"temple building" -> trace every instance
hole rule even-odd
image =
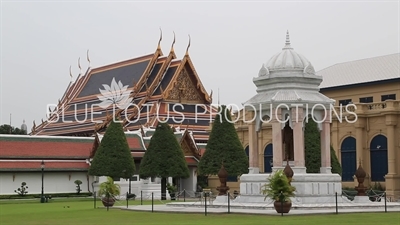
[[[164,56],[160,45],[162,38],[162,33],[155,52],[131,59],[95,68],[90,68],[90,60],[88,55],[89,67],[84,74],[80,73],[76,80],[70,82],[64,94],[59,100],[58,104],[49,108],[47,118],[38,125],[34,122],[30,136],[0,135],[0,144],[6,149],[0,153],[0,183],[8,185],[0,187],[3,194],[11,194],[23,182],[27,182],[30,188],[30,193],[39,193],[40,181],[41,162],[45,164],[46,179],[52,179],[52,184],[46,181],[46,192],[74,192],[73,180],[80,179],[83,183],[84,191],[92,191],[92,186],[99,178],[86,175],[90,164],[108,124],[114,118],[118,118],[122,122],[130,149],[136,165],[136,174],[129,180],[114,178],[121,186],[124,193],[129,190],[136,194],[161,191],[158,178],[140,179],[138,175],[140,162],[146,150],[156,126],[159,121],[167,121],[172,128],[183,150],[190,173],[190,178],[177,181],[178,189],[193,193],[197,187],[197,165],[208,141],[209,133],[209,124],[217,110],[212,107],[212,92],[208,94],[199,78],[189,55],[190,40],[183,59],[178,59],[174,51],[175,37],[170,50],[168,54]]]
[[[399,71],[400,53],[336,64],[315,73],[323,79],[319,87],[320,93],[332,100],[333,105],[332,120],[330,131],[330,141],[337,154],[342,166],[342,184],[346,187],[356,187],[355,173],[357,168],[361,163],[367,174],[365,185],[369,188],[377,189],[380,185],[385,188],[388,196],[396,198],[400,197],[400,135],[400,102],[398,98],[400,94],[400,80]],[[273,133],[272,122],[258,123],[254,124],[248,123],[255,117],[251,111],[244,108],[236,113],[234,117],[240,117],[235,124],[239,137],[247,154],[250,158],[251,167],[259,168],[261,173],[269,173],[273,171],[274,163],[277,159],[293,161],[293,154],[293,142],[291,130],[287,123],[282,125],[282,143],[275,143],[273,143]],[[307,69],[312,70],[310,62],[301,55],[284,47],[282,51],[274,56],[261,68],[259,75],[291,67],[295,71],[301,69],[307,74]],[[305,98],[298,93],[284,90],[274,96],[263,96],[272,100],[285,102],[295,98],[300,104]],[[279,144],[279,149],[287,149],[286,154],[276,156],[275,144]],[[232,190],[239,190],[239,182],[228,183]],[[256,119],[266,121],[270,119],[262,117]],[[253,126],[259,126],[256,133]],[[250,154],[253,148],[256,154]],[[335,116],[336,111],[340,116]]]
[[[39,135],[0,135],[0,144],[2,147],[0,154],[0,194],[13,194],[15,189],[23,182],[27,183],[29,187],[29,193],[40,193],[41,183],[41,170],[43,165],[45,181],[45,193],[71,193],[75,192],[74,180],[82,180],[82,192],[92,192],[101,180],[97,177],[89,176],[88,173],[91,161],[104,135],[96,133],[94,137],[43,136]],[[135,131],[127,131],[125,133],[131,154],[135,161],[136,169],[135,175],[130,179],[113,178],[122,188],[122,193],[130,192],[138,196],[141,192],[148,195],[152,192],[159,196],[160,188],[160,181],[156,178],[140,179],[138,174],[141,160],[150,142],[151,136],[156,130],[152,128],[142,128]],[[196,144],[193,136],[193,132],[188,129],[176,127],[174,131],[175,136],[182,147],[191,177],[175,181],[180,191],[184,189],[189,193],[195,192],[197,185],[197,165],[204,150],[204,144]]]
[[[136,130],[142,127],[155,127],[160,120],[167,120],[168,124],[178,126],[187,126],[192,132],[197,142],[207,143],[208,138],[207,129],[212,118],[211,113],[212,93],[208,94],[197,74],[188,52],[190,41],[186,52],[182,59],[178,59],[173,49],[175,38],[168,55],[164,56],[160,46],[162,35],[157,48],[154,53],[115,63],[95,68],[88,68],[84,75],[80,74],[75,81],[70,83],[64,94],[60,99],[56,107],[49,108],[48,119],[37,126],[34,123],[31,135],[64,136],[93,136],[96,132],[100,133],[104,132],[110,120],[118,116],[123,122],[125,131]]]

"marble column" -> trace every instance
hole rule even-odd
[[[281,110],[280,108],[276,110],[274,108],[272,111],[272,116],[271,120],[272,126],[272,134],[273,154],[273,166],[272,170],[275,171],[279,169],[283,169],[283,162],[282,153],[283,149],[282,138],[282,126],[280,121],[278,120],[282,120],[281,117]]]
[[[254,121],[253,121],[248,124],[249,144],[249,174],[257,174],[259,173],[258,160],[257,141],[257,138],[256,125]]]
[[[330,120],[331,122],[330,116],[330,112],[329,114],[327,110],[326,112],[322,112],[327,114],[321,125],[322,129],[320,133],[321,147],[321,164],[320,173],[327,174],[331,174],[331,168],[332,170],[331,164],[330,143]]]
[[[296,175],[297,172],[298,173],[306,173],[305,160],[304,141],[303,120],[303,108],[292,108],[291,111],[291,117],[293,129],[293,133],[294,161],[294,166],[292,169]]]

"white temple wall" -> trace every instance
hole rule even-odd
[[[89,183],[87,177],[87,172],[48,172],[44,171],[44,194],[59,193],[76,193],[76,186],[74,183],[75,180],[82,180],[81,188],[82,192],[88,192],[92,189],[91,186],[92,179],[89,175]],[[4,172],[0,173],[0,195],[11,195],[13,194],[18,195],[14,191],[20,187],[22,182],[26,182],[28,187],[28,194],[40,194],[42,185],[42,174],[40,170],[36,172]]]

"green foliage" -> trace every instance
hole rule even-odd
[[[240,141],[231,118],[230,111],[224,106],[220,106],[221,113],[216,115],[209,138],[204,155],[201,158],[198,167],[198,175],[216,175],[221,168],[223,162],[229,176],[238,176],[247,172],[248,172],[249,162],[246,154]]]
[[[167,123],[163,122],[159,122],[155,131],[151,138],[149,145],[144,155],[139,168],[139,174],[141,178],[155,177],[168,178],[166,177],[181,178],[187,178],[190,176],[188,167],[181,146],[178,141],[174,134],[172,129]]]
[[[9,125],[5,124],[0,126],[0,134],[8,134],[21,135],[25,135],[27,134],[26,131],[23,130],[16,127],[13,127]]]
[[[27,192],[28,186],[25,185],[27,185],[26,182],[22,182],[21,185],[22,186],[13,192],[15,192],[19,195],[21,196],[25,196],[28,192],[28,190]]]
[[[74,182],[76,185],[76,190],[77,194],[80,194],[81,190],[82,191],[80,187],[80,186],[82,183],[82,181],[80,180],[75,180]]]
[[[371,189],[375,191],[385,191],[385,189],[381,184],[380,182],[375,182],[373,186],[370,186],[370,190]]]
[[[269,197],[270,198],[276,201],[291,201],[290,198],[295,196],[294,192],[296,191],[295,187],[291,186],[288,179],[284,173],[283,170],[277,170],[276,172],[272,173],[268,179],[268,183],[264,185],[263,186],[261,190],[263,195],[265,195],[265,199],[264,200]]]
[[[173,193],[175,193],[177,191],[177,187],[176,186],[169,183],[167,185],[167,189],[170,194]]]
[[[318,124],[311,118],[309,118],[307,123],[306,123],[304,131],[305,153],[305,164],[307,169],[307,173],[318,173],[320,172],[321,162],[321,157],[320,132],[318,126]]]
[[[94,157],[89,170],[89,175],[98,176],[107,176],[114,177],[123,178],[127,179],[134,175],[135,169],[135,165],[134,160],[131,154],[127,140],[123,130],[122,124],[118,121],[112,120],[106,131],[98,149],[97,150]]]
[[[320,132],[317,123],[311,118],[309,118],[305,126],[304,136],[305,146],[305,164],[307,169],[307,173],[319,173],[321,165],[321,145]],[[342,174],[342,170],[338,159],[336,155],[335,151],[331,145],[330,153],[331,155],[331,161],[332,173],[337,173],[340,175]]]
[[[107,198],[109,197],[111,198],[115,196],[120,194],[120,187],[119,185],[114,183],[113,179],[111,177],[107,177],[107,181],[101,183],[99,187],[98,196],[103,196]]]
[[[331,161],[332,173],[336,173],[340,175],[341,177],[342,173],[342,169],[333,146],[332,145],[330,149],[331,151]]]

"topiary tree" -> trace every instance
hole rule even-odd
[[[27,182],[22,182],[21,185],[22,186],[13,192],[15,192],[19,195],[22,196],[24,196],[29,192],[27,191],[28,187],[26,183]]]
[[[340,163],[338,159],[335,151],[333,147],[333,146],[330,147],[331,153],[331,161],[332,173],[336,173],[340,175],[341,177],[342,173],[342,169]]]
[[[217,114],[214,120],[209,138],[204,155],[201,158],[198,167],[198,175],[216,175],[221,168],[221,164],[224,163],[224,166],[229,176],[238,176],[247,172],[248,171],[249,163],[248,158],[243,148],[231,118],[230,110],[224,105],[220,107],[221,113]]]
[[[321,149],[320,132],[317,123],[311,118],[309,118],[305,126],[304,136],[305,146],[305,164],[307,169],[307,173],[319,173],[321,165]],[[341,167],[335,152],[331,145],[330,151],[331,157],[331,161],[332,173],[337,173],[341,176]]]
[[[128,179],[134,174],[135,170],[135,165],[134,160],[131,154],[127,140],[121,123],[117,120],[112,120],[107,128],[103,138],[102,139],[99,147],[96,152],[89,169],[89,175],[96,176],[105,176]]]
[[[80,186],[82,183],[82,181],[80,180],[76,180],[75,179],[74,184],[76,184],[76,190],[77,194],[80,194],[81,190],[82,191],[80,187]]]
[[[188,167],[180,144],[175,136],[171,127],[165,122],[159,122],[155,131],[151,138],[149,145],[141,161],[139,169],[139,174],[141,178],[157,177],[161,177],[161,186],[162,200],[166,200],[166,180],[168,177],[179,178],[187,178],[190,176]]]

